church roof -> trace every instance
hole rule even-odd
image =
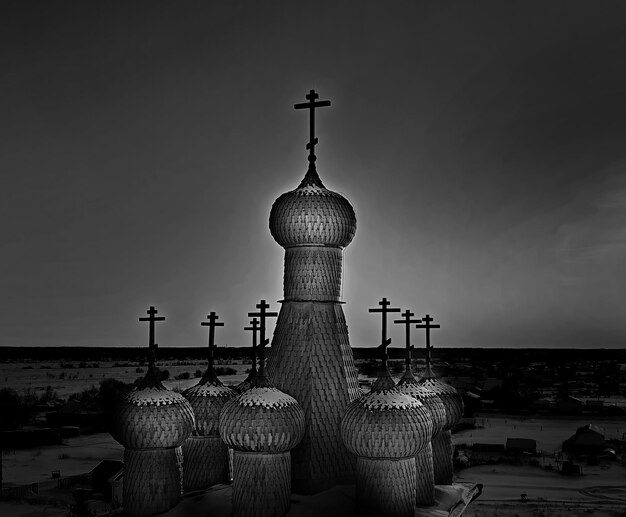
[[[140,383],[127,394],[117,406],[113,424],[112,434],[115,439],[125,447],[134,449],[179,447],[191,433],[194,425],[194,414],[191,405],[181,394],[169,390],[160,382],[157,369],[151,363],[145,376]]]
[[[414,456],[430,441],[432,434],[432,421],[429,411],[417,400],[403,393],[396,388],[387,369],[374,384],[370,392],[349,404],[341,423],[341,434],[346,447],[357,456],[372,458],[403,458]]]
[[[270,231],[274,239],[284,248],[302,245],[322,245],[343,248],[351,242],[356,232],[356,218],[353,207],[347,199],[340,194],[327,189],[323,184],[318,175],[314,163],[310,163],[308,170],[300,185],[296,189],[281,195],[274,203],[271,210],[269,223]]]
[[[304,434],[305,424],[305,418],[304,411],[296,400],[292,397],[272,386],[263,373],[259,372],[255,377],[250,388],[227,402],[220,415],[219,428],[222,439],[226,444],[239,451],[277,453],[290,450],[300,442]]]

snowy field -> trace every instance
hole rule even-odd
[[[472,504],[466,514],[470,517],[505,516],[534,516],[557,517],[570,515],[621,516],[626,515],[626,467],[613,463],[596,466],[583,465],[583,475],[579,477],[566,477],[556,472],[536,467],[503,465],[477,466],[460,471],[455,480],[461,483],[483,483],[483,495]],[[56,482],[51,479],[51,470],[60,470],[63,477],[88,472],[102,459],[122,459],[123,448],[107,434],[95,434],[66,440],[65,445],[61,445],[14,451],[4,455],[4,478],[6,483],[22,484],[39,482],[43,485]],[[531,419],[491,418],[479,421],[484,427],[465,431],[454,436],[455,443],[505,443],[507,436],[536,438],[539,449],[552,450],[579,426],[588,422],[580,420]],[[0,503],[0,515],[8,517],[56,517],[63,514],[58,508]],[[604,422],[597,423],[615,433],[620,426],[626,427],[626,422]],[[522,503],[519,496],[523,493],[527,493],[527,501]]]
[[[84,367],[80,367],[81,362],[67,363],[63,361],[52,361],[48,362],[32,362],[0,363],[0,388],[9,387],[15,390],[22,395],[30,391],[36,395],[42,395],[49,385],[60,398],[67,399],[70,395],[84,391],[98,386],[103,379],[112,378],[127,383],[131,383],[145,374],[146,366],[140,367],[135,363],[116,362],[92,361]],[[199,381],[193,376],[197,370],[204,372],[206,368],[206,361],[165,361],[156,363],[160,369],[169,371],[170,377],[164,384],[171,389],[177,387],[183,390]],[[227,385],[240,383],[247,375],[248,364],[236,364],[216,365],[233,368],[237,371],[236,375],[221,376],[222,381]],[[188,372],[190,379],[176,380],[175,377]],[[60,366],[63,364],[74,364],[71,368]]]

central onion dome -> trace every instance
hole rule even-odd
[[[182,395],[165,388],[158,378],[157,370],[151,365],[142,381],[126,395],[118,405],[111,432],[112,436],[125,447],[131,449],[171,448],[180,446],[192,432],[194,425],[194,415],[192,407]]]
[[[299,186],[295,190],[282,194],[274,203],[271,210],[269,225],[272,236],[283,248],[310,245],[344,248],[352,241],[356,231],[356,218],[354,210],[349,201],[341,195],[325,188],[317,173],[314,164],[311,164],[305,176]]]
[[[299,443],[304,435],[305,423],[304,411],[295,399],[272,386],[263,374],[259,373],[255,378],[251,388],[227,402],[222,410],[219,421],[219,428],[222,439],[227,445],[238,451],[250,452],[279,453],[289,451]]]
[[[347,448],[359,457],[374,458],[406,458],[417,455],[430,440],[432,435],[432,422],[430,413],[421,402],[399,391],[387,370],[374,384],[370,393],[352,402],[346,411],[341,423],[342,438]]]

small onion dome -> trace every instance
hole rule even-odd
[[[191,435],[194,425],[194,415],[192,407],[186,399],[180,394],[167,389],[161,383],[154,368],[150,367],[146,375],[139,384],[130,391],[118,404],[113,423],[112,436],[126,448],[135,449],[164,448],[178,447]]]
[[[406,370],[403,376],[396,386],[399,391],[420,401],[430,412],[433,423],[433,437],[443,430],[447,422],[446,409],[441,399],[436,394],[419,383],[410,370]]]
[[[358,456],[370,458],[406,458],[417,455],[430,440],[432,435],[432,420],[428,411],[421,402],[400,392],[394,385],[390,375],[387,380],[379,378],[374,385],[370,393],[352,402],[348,407],[341,422],[342,439],[349,450]]]
[[[220,415],[219,428],[222,439],[228,446],[238,451],[251,452],[279,453],[288,451],[295,447],[301,440],[304,434],[305,424],[305,417],[303,409],[295,399],[272,386],[262,374],[258,374],[253,383],[252,387],[226,403]]]
[[[209,367],[202,378],[199,383],[184,391],[183,395],[189,402],[195,414],[195,427],[194,434],[202,436],[219,436],[219,416],[222,409],[229,399],[237,395],[232,389],[225,387],[217,377],[212,367]]]
[[[320,245],[343,248],[351,242],[355,234],[356,228],[356,218],[353,207],[348,200],[341,195],[325,188],[316,171],[315,166],[311,165],[299,186],[294,190],[281,195],[273,204],[270,215],[270,231],[274,239],[284,248],[303,245]]]
[[[443,382],[436,377],[428,367],[418,383],[437,395],[443,403],[446,410],[446,423],[443,430],[450,430],[462,418],[464,410],[464,404],[461,396],[455,388]]]

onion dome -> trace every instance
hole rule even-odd
[[[430,412],[433,423],[433,432],[432,437],[435,437],[439,432],[443,430],[447,422],[446,409],[441,399],[436,394],[419,383],[410,370],[405,370],[404,374],[396,386],[399,391],[420,401]]]
[[[464,406],[462,397],[455,388],[437,379],[428,365],[423,376],[417,383],[426,388],[440,398],[446,410],[446,421],[443,430],[450,430],[462,418],[464,410]]]
[[[185,441],[192,432],[194,425],[194,415],[192,407],[182,395],[165,388],[158,378],[158,370],[151,364],[145,376],[140,383],[125,396],[118,405],[114,419],[112,434],[114,438],[126,448],[135,449],[164,448],[178,447]]]
[[[219,417],[223,407],[236,394],[232,389],[225,387],[217,377],[213,368],[210,366],[205,373],[199,383],[183,392],[183,396],[188,400],[195,414],[195,425],[194,434],[202,436],[219,436]]]
[[[260,370],[253,382],[252,387],[226,403],[220,415],[219,428],[222,439],[227,445],[238,451],[251,452],[278,453],[285,452],[296,446],[301,440],[304,434],[305,424],[305,417],[303,409],[294,398],[282,392],[270,384],[264,373]]]
[[[348,407],[341,423],[341,432],[344,443],[349,450],[358,456],[372,458],[407,458],[416,455],[431,439],[433,426],[430,414],[420,401],[400,392],[395,386],[394,382],[387,370],[374,384],[370,393],[352,402]]]
[[[313,245],[344,248],[353,240],[356,229],[356,218],[354,210],[349,201],[341,195],[325,188],[317,173],[312,161],[304,178],[300,184],[295,190],[282,194],[274,203],[271,210],[269,223],[270,231],[274,239],[284,248],[306,245]]]

